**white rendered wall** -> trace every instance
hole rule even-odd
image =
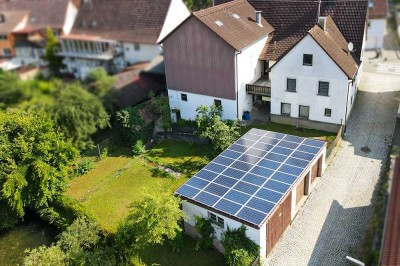
[[[176,109],[180,110],[181,115],[182,119],[195,121],[197,113],[195,109],[201,105],[213,106],[215,99],[220,100],[222,105],[223,113],[222,119],[227,119],[232,120],[236,119],[236,101],[232,100],[203,95],[184,92],[168,89],[168,93],[170,106],[171,110]],[[187,101],[181,101],[181,94],[187,94]]]
[[[203,208],[193,204],[184,200],[182,203],[182,208],[186,216],[185,219],[186,222],[195,227],[195,216],[197,216],[208,219],[208,213],[209,211]],[[266,223],[259,229],[255,229],[255,228],[244,225],[247,228],[246,233],[247,237],[253,241],[260,246],[260,256],[265,257],[266,251]],[[224,219],[224,229],[217,225],[213,225],[216,231],[216,238],[221,241],[221,235],[224,230],[228,227],[234,229],[241,227],[243,224],[237,221],[224,216],[214,212],[211,212]]]
[[[66,15],[64,22],[63,31],[64,34],[69,34],[71,31],[77,15],[78,11],[77,7],[70,1],[68,4]]]
[[[288,54],[275,64],[270,73],[271,79],[271,114],[281,115],[281,103],[291,103],[291,117],[297,118],[299,114],[299,105],[309,106],[309,120],[317,121],[336,124],[343,124],[345,119],[348,78],[344,73],[316,42],[312,38],[308,34],[304,39],[297,44]],[[329,82],[329,96],[321,96],[317,95],[319,81]],[[287,92],[287,78],[292,78],[296,79],[296,92]],[[303,54],[313,54],[313,66],[303,66]],[[325,108],[332,109],[331,117],[325,116]]]
[[[161,40],[173,30],[183,21],[190,15],[190,13],[188,9],[182,0],[171,0],[171,1],[162,30],[157,41],[157,43]]]
[[[253,103],[252,96],[246,93],[246,84],[251,83],[255,81],[261,77],[262,67],[262,61],[259,60],[259,56],[263,49],[267,40],[267,37],[264,37],[248,47],[243,49],[241,53],[237,55],[237,73],[238,95],[238,101],[239,119],[241,119],[244,111],[251,111]]]
[[[369,50],[374,49],[382,49],[383,45],[383,40],[385,32],[386,23],[386,19],[369,19],[368,21],[369,25],[367,33],[367,39],[365,47],[365,49]]]
[[[138,44],[139,46],[139,50],[135,50],[134,44],[132,43],[123,43],[123,45],[124,59],[126,64],[133,64],[139,62],[151,61],[153,59],[162,52],[159,46],[155,44]]]

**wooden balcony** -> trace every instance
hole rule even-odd
[[[246,91],[248,94],[265,96],[271,97],[271,81],[267,79],[269,78],[263,77],[261,77],[261,78],[251,84],[246,84]]]

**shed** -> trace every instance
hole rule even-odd
[[[186,233],[194,237],[199,237],[194,228],[195,224],[195,216],[212,219],[216,232],[217,239],[215,243],[216,248],[223,252],[220,242],[222,233],[228,228],[237,228],[243,225],[247,228],[246,235],[260,246],[260,256],[265,257],[269,254],[295,216],[299,208],[309,194],[317,176],[321,176],[325,169],[326,142],[274,132],[256,129],[251,129],[179,188],[174,192],[183,199],[182,207],[186,215],[184,225]]]

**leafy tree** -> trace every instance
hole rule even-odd
[[[163,127],[165,131],[169,129],[171,127],[172,123],[170,111],[169,100],[170,99],[166,96],[159,96],[152,99],[151,102],[152,107],[155,113],[161,116]]]
[[[180,207],[180,199],[167,192],[154,191],[154,192],[145,194],[143,202],[137,202],[132,205],[133,209],[131,213],[120,227],[116,237],[118,244],[127,250],[141,248],[153,244],[162,244],[165,239],[174,239],[176,235],[181,229],[178,223],[183,219],[184,214]]]
[[[46,41],[45,53],[44,57],[47,62],[48,62],[50,71],[54,75],[58,75],[60,74],[60,70],[65,67],[63,63],[63,58],[59,56],[57,56],[56,51],[57,53],[56,49],[58,48],[59,44],[58,40],[56,36],[55,37],[53,31],[51,28],[47,28]]]
[[[184,0],[185,3],[188,8],[191,12],[197,11],[202,9],[210,7],[212,4],[212,0]]]
[[[89,148],[92,144],[90,136],[100,129],[103,129],[109,126],[109,117],[104,107],[98,98],[85,90],[77,83],[67,85],[63,88],[58,88],[52,95],[52,100],[49,102],[42,102],[44,109],[51,117],[57,126],[61,129],[65,136],[72,139],[74,145],[81,149]]]
[[[2,103],[4,108],[22,101],[26,99],[30,96],[28,91],[26,87],[20,80],[17,74],[12,72],[0,70],[0,103]]]
[[[26,266],[34,266],[38,265],[55,266],[64,266],[68,265],[67,260],[66,254],[62,251],[60,247],[56,245],[57,246],[45,247],[47,246],[42,246],[36,249],[27,252],[28,254],[24,259],[23,265]]]
[[[25,208],[37,209],[46,206],[60,196],[65,188],[67,179],[77,156],[77,152],[71,143],[65,140],[62,134],[57,133],[51,120],[43,115],[28,113],[20,111],[16,112],[0,112],[0,209],[8,211],[8,215],[0,215],[0,223],[2,228],[12,227],[17,218],[23,217]]]
[[[116,97],[114,88],[115,78],[108,75],[104,69],[99,67],[91,70],[87,77],[85,81],[89,87],[89,91],[95,95],[100,98],[106,108],[110,112],[112,112],[114,102]]]
[[[200,218],[202,217],[195,216],[196,223],[195,228],[197,232],[201,235],[201,239],[197,240],[196,246],[195,248],[196,250],[205,249],[203,250],[209,249],[213,247],[213,242],[215,238],[215,228],[214,228],[210,219]]]
[[[240,137],[240,122],[236,120],[229,124],[221,120],[222,112],[223,114],[222,108],[214,105],[210,107],[204,105],[198,107],[197,110],[196,122],[198,127],[198,133],[200,137],[205,139],[209,139],[216,150],[221,151],[225,149],[231,145],[236,139]]]

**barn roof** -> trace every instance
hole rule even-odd
[[[238,220],[256,228],[260,228],[297,183],[326,147],[326,142],[257,129],[252,129],[243,136],[174,192],[179,196],[205,208],[219,212],[230,218]]]

